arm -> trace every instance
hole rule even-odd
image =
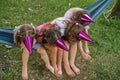
[[[16,44],[17,43],[16,38],[16,36],[17,32],[15,30],[14,32],[14,43]]]
[[[29,57],[29,53],[27,49],[27,48],[24,47],[22,57],[22,76],[23,80],[27,80],[28,79],[27,66],[28,61]]]

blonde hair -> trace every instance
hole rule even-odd
[[[17,45],[21,44],[23,40],[24,37],[29,36],[33,36],[31,37],[35,38],[36,32],[34,26],[29,24],[22,24],[21,26],[20,24],[20,29],[19,30],[16,34],[15,36],[16,44]]]
[[[69,23],[65,31],[65,36],[63,36],[67,39],[66,40],[78,41],[79,39],[78,38],[80,31],[83,31],[84,29],[83,25],[80,24],[75,21],[73,21]]]
[[[81,20],[82,19],[80,19],[83,14],[87,14],[90,15],[86,12],[88,11],[82,10],[79,11],[74,14],[74,16],[73,20],[79,22],[77,23],[82,23]]]

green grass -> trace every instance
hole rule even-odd
[[[102,14],[91,26],[89,32],[95,43],[89,44],[90,51],[90,55],[94,58],[89,62],[85,61],[81,58],[79,52],[77,55],[75,64],[81,69],[81,74],[78,76],[74,78],[70,78],[70,77],[66,75],[66,74],[63,68],[63,77],[59,79],[60,78],[57,78],[48,71],[45,66],[39,54],[35,54],[37,53],[35,51],[30,57],[28,65],[28,71],[30,80],[34,79],[35,80],[57,80],[55,79],[64,80],[119,80],[120,78],[120,51],[120,35],[119,37],[120,31],[120,20],[116,17],[111,17],[109,18],[110,22],[107,22],[103,16]],[[48,21],[51,21],[56,18],[64,15],[65,11],[71,7],[80,7],[84,8],[95,2],[97,0],[79,0],[81,1],[73,0],[0,0],[0,26],[3,27],[12,27],[25,23],[32,23],[36,26]],[[21,68],[22,64],[21,57],[22,52],[21,50],[16,48],[8,49],[1,45],[0,48],[0,80],[21,80]],[[115,3],[115,2],[106,10],[106,11],[110,9]]]

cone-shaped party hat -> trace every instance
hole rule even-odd
[[[82,24],[88,24],[92,22],[93,22],[92,18],[89,17],[88,14],[83,14],[81,17]]]
[[[93,41],[89,35],[84,31],[81,31],[79,34],[79,39],[81,40],[85,40],[89,42],[93,42]]]
[[[56,47],[57,46],[67,51],[68,51],[68,49],[64,42],[63,43],[62,39],[58,38],[60,39],[57,39],[55,45],[56,43]]]
[[[33,38],[30,36],[25,37],[23,38],[23,42],[31,55],[32,51],[33,41]]]

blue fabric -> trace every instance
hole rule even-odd
[[[2,32],[1,30],[0,35],[0,39],[2,39],[8,42],[13,43],[13,33]]]
[[[36,43],[33,47],[33,49],[36,49],[40,46],[42,45],[40,43]]]
[[[100,5],[105,1],[103,0],[98,0],[98,1],[91,5],[85,8],[86,11],[90,11],[95,9],[94,8],[98,7]]]
[[[114,0],[99,0],[90,6],[84,9],[87,11],[89,12],[87,13],[89,13],[91,18],[94,20],[96,20],[102,13],[112,2]]]

